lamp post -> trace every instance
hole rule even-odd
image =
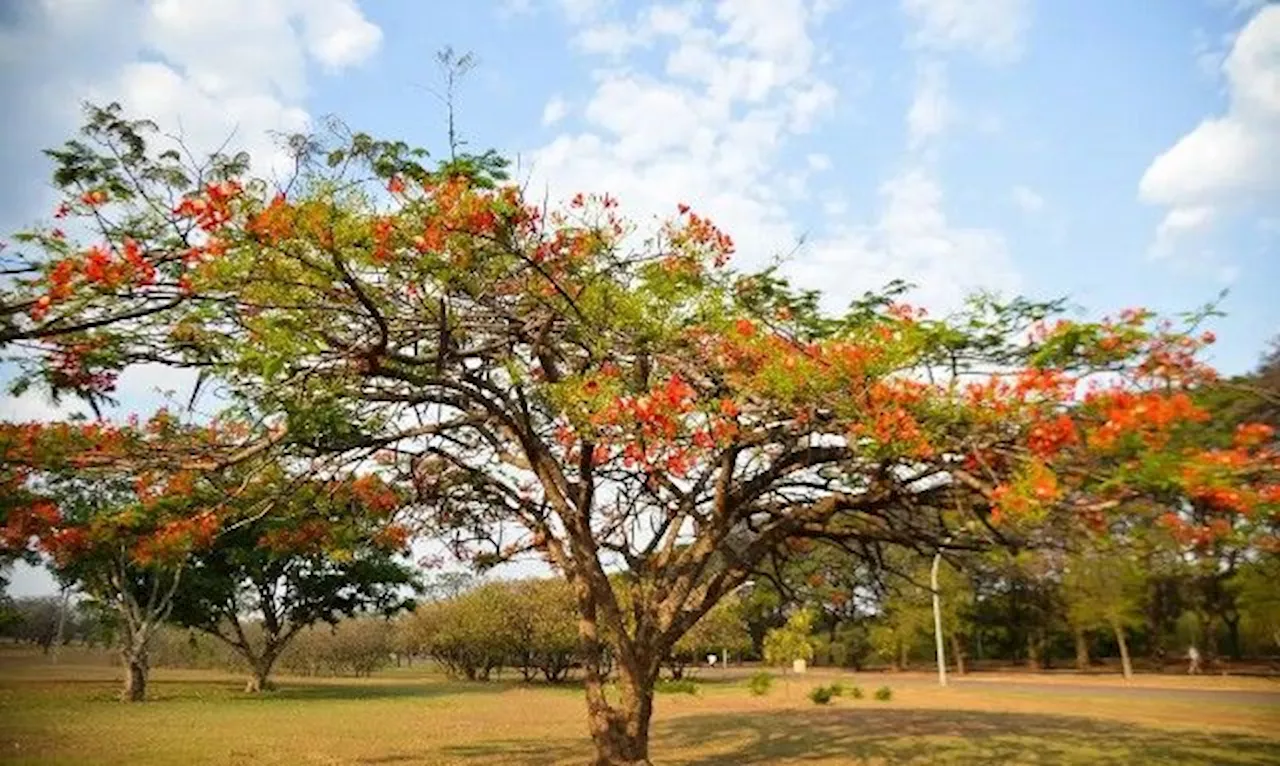
[[[942,548],[935,555],[931,571],[931,583],[936,649],[936,655],[939,685],[943,687],[947,687],[947,674],[944,641],[942,629],[941,602],[938,578],[938,574],[941,558]],[[949,543],[951,538],[943,540],[943,546]]]

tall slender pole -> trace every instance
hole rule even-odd
[[[942,628],[941,605],[938,577],[938,572],[941,561],[941,552],[939,551],[934,558],[931,573],[931,584],[936,646],[936,656],[939,682],[940,686],[947,687],[947,680],[946,661]]]

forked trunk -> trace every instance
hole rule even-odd
[[[1074,631],[1076,662],[1077,669],[1082,672],[1087,671],[1091,663],[1088,641],[1085,631],[1081,628],[1076,627]]]
[[[599,669],[587,669],[586,686],[589,726],[596,752],[594,766],[650,766],[648,753],[649,733],[653,703],[653,688],[657,672],[644,667],[632,667],[620,662],[616,688],[619,699],[612,705],[606,698]]]
[[[1133,675],[1131,662],[1124,629],[1122,625],[1114,623],[1113,628],[1117,641],[1121,657],[1123,677],[1129,680]]]
[[[245,691],[249,693],[258,693],[272,690],[276,687],[270,679],[270,674],[276,658],[270,654],[251,660],[251,674],[246,684]]]

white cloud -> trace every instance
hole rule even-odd
[[[1209,222],[1191,227],[1178,224],[1190,215],[1187,211],[1213,207],[1237,210],[1274,205],[1280,198],[1280,6],[1272,5],[1260,9],[1239,33],[1221,67],[1228,84],[1229,104],[1225,115],[1207,118],[1154,160],[1140,179],[1139,194],[1142,201],[1172,208],[1157,234],[1155,249],[1174,248],[1178,231],[1203,228]]]
[[[1045,205],[1045,200],[1041,195],[1029,187],[1022,185],[1016,185],[1013,189],[1011,195],[1014,204],[1025,213],[1034,214],[1042,211]]]
[[[908,300],[940,314],[959,308],[966,296],[979,289],[1013,293],[1022,285],[1002,234],[995,230],[952,226],[944,212],[942,187],[929,171],[919,166],[906,170],[883,184],[879,191],[882,209],[870,225],[842,227],[806,250],[806,257],[789,269],[799,284],[824,291],[828,307],[840,308],[864,291],[877,289],[893,279],[903,279],[918,285]]]
[[[556,96],[548,101],[544,107],[541,119],[543,126],[551,126],[561,121],[568,114],[568,104],[563,98]]]
[[[577,15],[576,48],[596,60],[593,91],[583,99],[584,130],[563,133],[533,153],[534,185],[546,183],[554,196],[566,197],[578,191],[608,191],[621,199],[627,212],[640,221],[670,214],[678,202],[688,202],[713,218],[737,239],[742,259],[758,265],[774,253],[792,248],[794,234],[785,205],[786,197],[803,191],[803,179],[779,168],[779,152],[791,136],[809,130],[832,105],[837,91],[815,71],[811,5],[807,0],[722,0],[707,14],[690,2],[649,6],[626,19],[608,17],[603,11]],[[646,59],[657,54],[657,68],[634,55],[640,45]]]
[[[956,50],[968,50],[992,62],[1007,62],[1019,58],[1023,52],[1025,35],[1030,23],[1029,0],[902,0],[902,7],[916,27],[910,41],[918,47],[945,51]]]
[[[907,121],[909,144],[912,148],[918,148],[926,142],[941,135],[950,122],[952,109],[946,92],[947,84],[945,68],[938,62],[929,62],[919,67],[915,93],[907,115]]]
[[[1209,206],[1197,206],[1193,207],[1177,207],[1170,210],[1161,221],[1157,228],[1155,239],[1149,252],[1150,257],[1161,258],[1169,256],[1174,250],[1175,246],[1190,235],[1206,231],[1213,223],[1215,216],[1215,209]]]
[[[819,153],[811,153],[806,156],[806,162],[809,168],[815,171],[824,171],[831,168],[831,162],[830,157],[825,154]]]

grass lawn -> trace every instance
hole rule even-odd
[[[1125,687],[1113,678],[990,678],[941,689],[929,685],[927,676],[819,673],[777,684],[767,697],[751,697],[742,678],[706,678],[698,696],[660,695],[657,705],[652,756],[658,764],[1147,764],[1280,764],[1280,685],[1276,681],[1221,679],[1153,679]],[[579,764],[590,754],[580,690],[502,682],[478,684],[453,683],[419,668],[385,672],[370,679],[281,679],[281,691],[255,697],[242,693],[243,679],[219,673],[159,669],[153,672],[152,701],[136,707],[115,702],[117,669],[64,661],[56,666],[9,651],[0,653],[0,763],[185,764]],[[804,697],[811,686],[837,679],[864,687],[864,700],[842,698],[821,709]],[[1234,689],[1244,693],[1206,700],[1188,688]],[[892,702],[875,702],[869,693],[884,683],[895,688]]]

